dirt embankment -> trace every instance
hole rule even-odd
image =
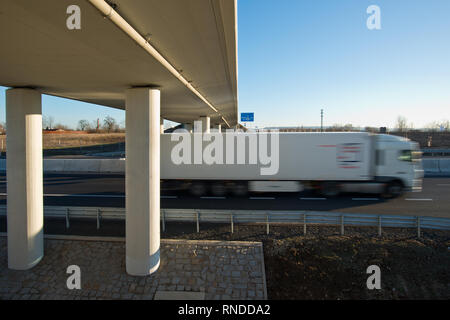
[[[356,236],[335,236],[312,238],[295,237],[287,240],[280,240],[266,243],[265,253],[268,266],[267,282],[272,299],[446,299],[450,298],[450,254],[445,246],[429,239],[419,241],[415,239],[385,239],[369,238]],[[370,275],[365,272],[370,265],[377,265],[381,271],[381,290],[368,290],[366,284],[367,279]]]
[[[269,299],[422,299],[450,299],[450,232],[425,230],[421,239],[416,238],[416,231],[411,229],[383,229],[383,237],[378,237],[374,228],[346,228],[346,236],[338,236],[338,227],[309,226],[307,235],[303,236],[303,226],[271,226],[269,236],[265,232],[265,226],[257,226],[239,225],[235,226],[235,233],[231,235],[229,225],[211,228],[203,226],[200,233],[177,233],[174,227],[168,226],[164,238],[207,239],[253,241],[262,241],[264,246],[265,263],[268,293]],[[366,281],[370,275],[365,272],[370,265],[377,265],[381,270],[381,290],[367,290]]]

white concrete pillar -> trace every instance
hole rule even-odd
[[[201,116],[199,120],[195,122],[194,127],[194,132],[197,132],[210,133],[210,117],[205,116]],[[201,125],[201,128],[198,126]]]
[[[222,132],[222,128],[221,124],[217,124],[215,128],[217,132],[220,132],[218,133]]]
[[[32,89],[14,88],[6,91],[7,152],[7,221],[8,243],[8,268],[18,270],[27,270],[36,265],[43,257],[44,253],[43,230],[43,180],[42,139],[42,118],[41,95],[38,91]]]
[[[148,88],[134,88],[126,91],[126,217],[126,270],[129,275],[144,276],[154,273],[158,269],[160,262],[160,125],[160,90]]]
[[[188,123],[184,124],[183,123],[183,128],[188,131],[192,133],[193,129],[193,125]]]

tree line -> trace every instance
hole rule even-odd
[[[100,133],[107,132],[105,133],[121,132],[125,131],[124,125],[118,123],[116,119],[108,115],[101,122],[99,119],[91,121],[85,119],[79,120],[77,125],[76,130],[80,131],[84,131],[88,133]],[[54,118],[51,116],[43,116],[43,130],[65,130],[69,131],[73,129],[66,125],[54,122]]]

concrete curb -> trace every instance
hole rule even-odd
[[[209,240],[200,240],[178,239],[161,239],[160,242],[162,244],[183,244],[198,245],[221,246],[233,245],[242,246],[254,246],[262,248],[262,242],[240,241],[231,241]],[[67,235],[51,235],[45,234],[43,238],[50,240],[57,240],[80,241],[117,242],[125,242],[125,237],[109,237],[89,236]],[[0,237],[6,237],[7,233],[1,231]]]
[[[267,285],[266,277],[265,266],[265,261],[263,245],[261,242],[262,258],[262,266],[263,284],[264,295],[263,299],[266,300],[268,300]]]

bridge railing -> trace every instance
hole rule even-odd
[[[282,223],[303,225],[303,231],[306,235],[308,225],[333,225],[340,227],[340,233],[344,235],[346,226],[357,226],[376,227],[380,236],[384,227],[407,228],[415,228],[419,238],[423,229],[450,230],[450,218],[401,215],[381,215],[371,214],[301,211],[278,211],[256,210],[218,210],[174,209],[161,209],[161,218],[162,230],[165,231],[167,222],[191,222],[196,224],[197,232],[200,232],[200,223],[230,223],[230,232],[234,233],[234,224],[247,223],[265,224],[267,234],[270,234],[270,225]],[[89,218],[96,221],[97,229],[100,229],[102,220],[125,220],[125,208],[97,207],[75,207],[47,206],[43,210],[45,218],[65,218],[66,228],[70,228],[71,220],[79,218]],[[0,216],[6,216],[6,206],[0,206]]]

